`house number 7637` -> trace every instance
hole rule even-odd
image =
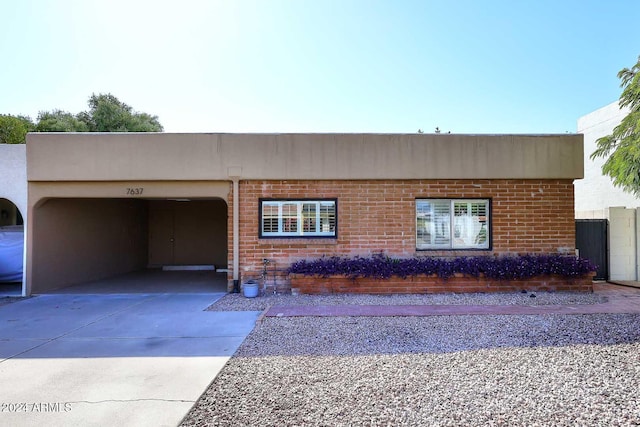
[[[143,193],[143,188],[141,187],[137,187],[139,188],[127,188],[126,190],[126,194],[129,195],[142,195]]]

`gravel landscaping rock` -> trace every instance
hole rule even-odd
[[[247,298],[240,294],[227,294],[207,309],[211,311],[262,311],[272,306],[317,305],[536,305],[555,305],[594,304],[606,301],[606,297],[592,293],[550,292],[540,292],[538,293],[500,293],[441,294],[356,295],[352,294],[314,295],[269,294],[253,298]]]
[[[600,315],[388,317],[266,318],[261,321],[183,421],[183,425],[250,426],[445,426],[478,425],[512,426],[551,425],[625,426],[640,425],[640,315]]]

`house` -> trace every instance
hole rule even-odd
[[[25,286],[25,278],[23,272],[25,256],[25,241],[24,224],[27,212],[26,145],[16,145],[0,144],[0,210],[0,295],[9,295],[21,294]],[[16,282],[23,282],[21,286],[14,286]],[[8,281],[12,285],[6,285]]]
[[[29,133],[26,146],[28,191],[26,292],[30,294],[149,268],[207,265],[228,273],[228,290],[246,278],[258,277],[268,268],[274,271],[274,285],[286,289],[286,278],[275,276],[295,260],[330,255],[367,255],[379,251],[398,256],[428,255],[443,256],[530,253],[575,253],[574,202],[574,181],[583,177],[583,135],[315,134],[297,134]]]
[[[575,182],[575,217],[578,221],[585,220],[603,220],[608,229],[605,236],[597,238],[601,241],[602,251],[608,251],[604,262],[608,263],[608,277],[612,280],[638,280],[640,267],[638,246],[640,241],[640,227],[638,226],[640,201],[636,196],[614,186],[611,177],[602,174],[602,169],[605,159],[600,157],[592,160],[590,156],[595,151],[597,139],[609,135],[628,113],[628,109],[620,109],[617,101],[577,119],[577,132],[584,135],[584,179]]]

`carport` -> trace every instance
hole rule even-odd
[[[26,139],[26,174],[28,185],[28,200],[25,218],[26,230],[26,277],[25,294],[49,292],[53,290],[149,270],[156,274],[163,268],[182,268],[188,272],[216,270],[216,280],[227,280],[227,291],[239,284],[239,197],[236,197],[245,159],[251,159],[247,169],[260,174],[255,165],[271,168],[253,151],[263,143],[249,140],[244,136],[235,137],[219,134],[111,133],[29,133]]]
[[[116,183],[84,182],[80,183],[41,183],[31,186],[30,200],[38,198],[31,209],[31,234],[29,238],[29,293],[71,292],[104,293],[192,292],[218,292],[227,290],[228,252],[228,206],[226,201],[231,184],[227,182],[185,182],[175,183],[158,182]],[[119,192],[131,197],[114,197]]]

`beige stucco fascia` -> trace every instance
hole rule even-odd
[[[230,188],[230,178],[225,181],[145,181],[141,180],[133,181],[111,181],[107,182],[95,181],[85,181],[79,182],[69,181],[29,182],[29,206],[33,207],[49,198],[131,198],[154,199],[182,199],[186,198],[195,199],[209,199],[218,198],[227,202]],[[141,189],[142,193],[130,193],[130,189]]]
[[[34,133],[27,135],[27,172],[29,181],[80,181],[229,180],[228,167],[241,167],[243,180],[298,179],[302,180],[345,179],[358,180],[391,179],[578,179],[583,177],[583,135],[501,135],[409,134],[194,134],[130,133],[90,134]]]

